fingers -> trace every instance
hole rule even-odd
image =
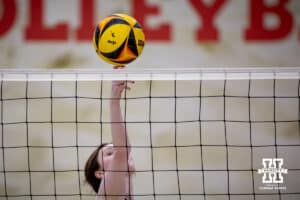
[[[120,86],[119,87],[120,91],[123,91],[124,89],[129,90],[131,90],[131,87],[125,84]]]
[[[123,65],[121,66],[115,66],[112,68],[117,69],[125,68],[125,66]]]
[[[114,84],[119,85],[121,85],[125,83],[126,82],[127,83],[134,84],[135,82],[136,81],[128,80],[121,80],[119,81],[114,81],[113,80]],[[125,68],[125,65],[118,65],[113,67],[115,69],[121,69]]]
[[[125,82],[132,84],[136,83],[134,82],[136,81],[128,80]]]
[[[130,84],[134,84],[135,82],[136,81],[131,81],[132,80],[128,81],[113,81],[112,86],[112,91],[114,91],[114,94],[119,94],[119,95],[125,90],[131,90],[131,88]]]
[[[134,84],[136,82],[132,81],[121,81],[117,83],[114,85],[123,89],[121,90],[126,89],[130,90],[131,88],[130,84]]]
[[[112,82],[112,89],[118,93],[122,93],[122,91],[127,90],[131,90],[131,88],[130,84],[134,84],[136,82],[132,80],[116,80]],[[115,66],[112,68],[119,70],[117,69],[122,69],[126,67],[124,66]]]

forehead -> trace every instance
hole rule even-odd
[[[109,144],[105,146],[100,149],[99,148],[99,152],[103,151],[103,152],[107,150],[109,150],[113,148],[113,144]]]

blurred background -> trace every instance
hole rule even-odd
[[[214,77],[210,80],[152,81],[147,80],[137,81],[122,105],[138,171],[133,180],[135,199],[206,199],[210,200],[245,199],[299,199],[300,171],[300,155],[299,100],[299,72],[295,71],[295,79],[268,79],[261,77],[256,80],[243,79],[227,80]],[[103,18],[113,13],[126,13],[136,18],[142,26],[146,36],[146,44],[143,54],[127,67],[150,68],[172,68],[176,69],[210,67],[300,67],[300,0],[95,0],[0,0],[0,67],[11,69],[89,68],[112,69],[98,57],[92,45],[92,37],[95,25]],[[83,74],[72,74],[68,77],[63,74],[26,74],[16,70],[15,74],[1,72],[0,185],[0,199],[24,200],[29,199],[47,200],[58,199],[70,200],[95,199],[94,194],[84,180],[83,171],[85,162],[90,154],[101,142],[111,142],[109,102],[111,81],[101,81],[101,74],[93,74],[91,79]],[[278,191],[260,190],[262,176],[255,171],[262,166],[262,158],[284,157],[284,167],[290,170],[284,178],[286,190]]]
[[[146,44],[143,54],[134,62],[129,66],[144,68],[179,67],[183,68],[194,67],[240,67],[253,66],[272,67],[276,66],[283,67],[299,66],[300,47],[300,0],[160,0],[116,0],[112,1],[98,0],[0,0],[0,67],[5,68],[98,68],[108,68],[112,67],[98,58],[92,46],[92,36],[94,27],[101,19],[113,13],[126,13],[135,17],[143,27],[146,37]]]

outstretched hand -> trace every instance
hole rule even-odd
[[[134,84],[135,83],[134,81],[124,80],[115,80],[113,81],[112,82],[112,93],[111,95],[112,99],[120,99],[123,91],[126,90],[130,90],[131,88],[130,84]],[[119,69],[124,68],[124,66],[114,66],[114,69]]]
[[[112,84],[112,94],[111,94],[113,99],[120,99],[123,91],[126,90],[130,90],[131,88],[130,84],[134,84],[136,82],[127,80],[126,81],[122,80],[121,81],[117,80],[119,81],[113,81]]]

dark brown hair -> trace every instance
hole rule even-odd
[[[95,176],[95,171],[96,171],[100,169],[100,166],[97,159],[99,151],[99,150],[108,145],[108,143],[103,143],[95,150],[94,151],[90,156],[87,161],[85,165],[85,178],[88,184],[92,186],[93,189],[97,194],[101,183],[101,179],[99,179],[96,177]]]

